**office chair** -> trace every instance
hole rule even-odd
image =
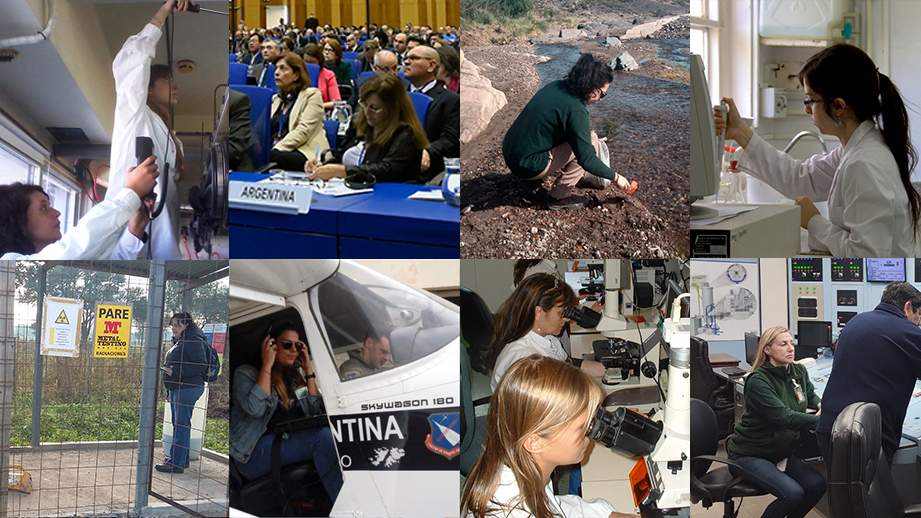
[[[830,443],[830,459],[826,459],[828,470],[828,501],[832,518],[895,518],[921,516],[921,505],[903,506],[901,498],[896,489],[887,460],[881,446],[881,416],[879,407],[876,403],[858,402],[846,407],[837,417],[833,426]]]
[[[732,433],[735,418],[734,413],[734,388],[731,383],[722,380],[714,373],[709,358],[709,347],[706,341],[698,337],[691,336],[691,363],[690,367],[691,381],[691,397],[706,402],[713,410],[717,417],[718,433],[718,439],[722,440]]]
[[[472,401],[472,390],[469,355],[463,345],[461,345],[461,397],[462,401],[461,410],[461,426],[460,473],[466,476],[482,452],[486,431],[486,416],[477,416],[475,408],[488,403],[491,396]]]
[[[425,126],[427,118],[427,113],[432,102],[432,98],[425,94],[418,92],[410,92],[409,96],[421,125]]]
[[[717,436],[717,419],[711,407],[701,400],[692,398],[690,407],[691,427],[691,501],[695,503],[700,502],[707,509],[717,502],[724,503],[724,518],[735,518],[735,505],[733,498],[751,497],[765,495],[765,491],[743,480],[742,476],[734,477],[729,471],[728,466],[735,466],[742,470],[740,465],[727,458],[716,456],[719,440]],[[727,466],[709,470],[713,461]]]
[[[469,348],[470,364],[475,371],[488,375],[489,371],[485,364],[486,357],[488,353],[488,347],[492,337],[494,326],[493,316],[483,300],[478,294],[462,285],[460,291],[461,325],[461,333]]]

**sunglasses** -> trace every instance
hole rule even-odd
[[[605,98],[607,94],[605,91],[601,90],[599,100]]]
[[[279,342],[285,350],[290,350],[293,346],[299,351],[305,347],[304,343],[300,341],[283,340]]]

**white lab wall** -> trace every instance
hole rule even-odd
[[[789,327],[789,296],[787,283],[789,259],[779,258],[766,258],[760,260],[761,284],[761,330],[780,325]]]
[[[869,51],[881,73],[885,73],[900,90],[909,112],[913,143],[916,149],[921,149],[921,88],[917,87],[921,84],[921,41],[918,37],[918,24],[921,20],[921,3],[916,0],[879,0],[870,3],[869,19],[871,26],[871,35]],[[921,171],[916,167],[913,177],[913,181],[921,181]]]
[[[460,278],[461,284],[479,294],[487,305],[493,314],[497,313],[501,305],[508,299],[512,292],[514,260],[462,260],[460,267]],[[556,259],[555,263],[559,272],[567,272],[569,261],[564,259]]]

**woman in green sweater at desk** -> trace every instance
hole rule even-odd
[[[801,432],[814,430],[818,422],[818,414],[805,414],[807,408],[820,409],[820,399],[815,393],[805,367],[794,361],[794,344],[791,332],[786,327],[776,326],[765,331],[760,340],[758,353],[752,371],[745,383],[745,410],[727,444],[728,457],[742,468],[730,465],[730,470],[734,476],[744,475],[745,480],[778,497],[763,511],[762,518],[803,518],[823,496],[826,486],[825,477],[792,454]]]
[[[588,204],[588,197],[571,194],[572,189],[582,179],[585,172],[592,173],[586,179],[594,186],[602,187],[607,184],[603,179],[615,181],[617,186],[631,194],[638,187],[606,165],[595,153],[599,138],[590,128],[588,106],[606,97],[613,75],[611,69],[605,62],[596,60],[590,53],[582,55],[570,71],[566,79],[549,83],[535,94],[506,133],[503,143],[503,153],[505,161],[512,173],[522,180],[522,193],[530,201],[545,201],[550,210],[582,208]],[[549,192],[542,187],[543,179],[558,171],[563,172]]]

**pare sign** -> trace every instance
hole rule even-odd
[[[127,358],[130,339],[132,305],[126,305],[97,303],[96,310],[94,352],[94,357],[115,358]]]

